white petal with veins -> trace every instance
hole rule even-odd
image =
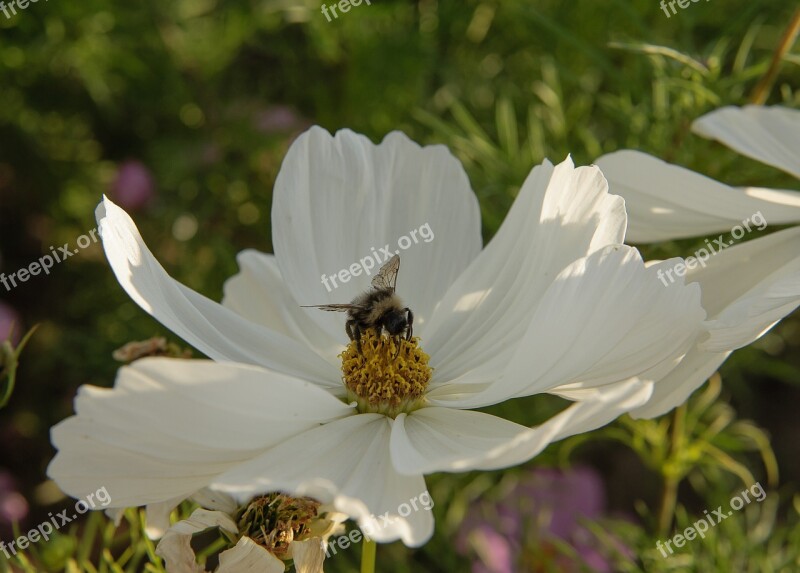
[[[596,394],[595,398],[573,404],[540,426],[529,428],[483,413],[436,407],[426,408],[398,416],[392,430],[391,450],[393,462],[398,471],[412,475],[440,471],[459,471],[499,469],[522,463],[535,456],[551,443],[578,433],[586,432],[604,426],[625,412],[645,402],[651,394],[652,384],[631,380],[616,386],[609,391]]]
[[[690,348],[700,330],[705,315],[700,305],[700,289],[696,286],[685,286],[679,281],[665,285],[656,276],[663,265],[674,264],[676,259],[646,269],[636,249],[621,245],[607,248],[572,264],[559,275],[536,306],[529,328],[521,337],[514,353],[506,363],[499,379],[488,385],[474,385],[457,380],[450,384],[443,384],[429,393],[430,404],[460,408],[484,407],[511,398],[549,391],[566,384],[579,384],[584,387],[624,381],[632,377],[649,374],[651,370],[661,371],[663,365],[672,363]]]
[[[568,158],[556,167],[547,162],[533,169],[496,236],[452,286],[438,306],[429,326],[430,335],[425,340],[425,348],[436,367],[434,382],[456,380],[475,382],[485,381],[488,372],[498,373],[508,361],[519,343],[544,293],[562,270],[575,261],[610,244],[621,243],[624,238],[625,222],[624,204],[619,197],[608,194],[607,183],[596,167],[575,167]]]
[[[407,546],[419,546],[428,540],[433,532],[433,521],[430,511],[416,511],[407,516],[400,515],[400,506],[426,491],[423,475],[401,475],[394,468],[390,454],[391,419],[379,414],[359,414],[311,430],[281,443],[264,454],[221,475],[213,486],[243,499],[257,492],[278,490],[314,498],[324,503],[330,503],[338,510],[355,518],[363,532],[381,543],[401,539]]]
[[[692,126],[694,132],[704,137],[718,141],[739,153],[775,167],[800,178],[800,111],[780,106],[769,107],[750,105],[739,108],[728,106],[715,110],[695,120]]]
[[[167,327],[200,351],[216,360],[228,360],[265,366],[274,370],[310,379],[324,387],[336,387],[338,375],[335,367],[295,340],[246,319],[186,287],[169,276],[148,249],[130,217],[106,197],[97,209],[96,215],[106,254],[118,281],[136,303]]]
[[[138,361],[120,370],[114,390],[83,386],[76,400],[76,415],[52,428],[52,442],[59,451],[47,471],[64,491],[77,498],[84,498],[102,485],[107,488],[114,508],[155,504],[179,497],[186,498],[205,487],[219,474],[258,455],[269,448],[321,423],[350,415],[354,410],[314,384],[250,366],[205,361],[151,358]]]
[[[224,288],[225,295],[222,304],[248,320],[258,323],[310,347],[338,369],[341,363],[337,356],[344,348],[339,337],[334,337],[321,330],[311,314],[299,306],[281,276],[275,256],[250,249],[238,253],[237,260],[241,271],[226,281]]]
[[[700,174],[638,151],[622,150],[602,156],[597,162],[609,182],[610,189],[624,198],[628,217],[627,241],[634,243],[647,243],[707,235],[714,233],[730,233],[731,229],[747,221],[752,230],[763,230],[766,226],[800,222],[800,192],[754,188],[733,188]]]
[[[320,538],[315,537],[301,541],[293,541],[290,547],[296,573],[323,573],[323,564],[325,557],[325,546],[323,542]]]
[[[631,413],[636,417],[656,417],[682,403],[717,370],[732,351],[759,338],[777,321],[791,313],[800,303],[800,226],[777,232],[758,239],[730,247],[709,259],[706,266],[689,269],[685,280],[699,284],[702,290],[702,303],[710,316],[703,326],[708,333],[700,336],[695,346],[677,368],[656,383],[653,396],[647,404]]]
[[[401,266],[396,291],[416,314],[415,329],[423,337],[433,308],[448,287],[477,255],[482,244],[478,203],[461,164],[444,146],[420,146],[400,132],[389,133],[379,145],[349,130],[341,130],[333,136],[322,128],[313,127],[294,142],[287,154],[276,181],[272,211],[273,242],[281,274],[298,304],[313,305],[350,302],[356,295],[369,288],[371,278],[385,261],[399,249],[397,240],[406,235],[411,242],[410,248],[401,252]],[[366,258],[380,258],[368,276],[363,273],[344,282],[335,279],[338,286],[330,291],[322,283],[322,275],[335,275]],[[306,308],[310,315],[330,336],[347,343],[341,315]],[[419,228],[428,225],[434,237],[426,243]],[[416,231],[416,241],[408,234]],[[387,246],[390,254],[381,251]]]
[[[201,573],[206,570],[196,563],[196,556],[190,544],[193,534],[198,533],[210,528],[218,527],[235,534],[239,530],[228,514],[218,511],[209,511],[205,509],[196,509],[189,518],[178,522],[168,529],[165,535],[156,548],[156,554],[165,560],[167,573]]]
[[[220,565],[215,573],[282,573],[286,570],[284,563],[265,549],[247,537],[242,537],[235,547],[220,554]]]

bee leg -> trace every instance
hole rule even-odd
[[[351,341],[355,341],[356,343],[358,353],[363,355],[361,344],[361,330],[357,322],[353,320],[346,321],[346,330],[349,337]]]
[[[358,324],[356,324],[354,328],[355,338],[356,336],[357,351],[360,352],[358,353],[363,355],[361,340],[362,334],[361,330]]]
[[[357,340],[353,332],[353,328],[355,325],[357,329],[357,323],[353,320],[348,320],[345,325],[347,335],[351,341]]]
[[[407,321],[406,340],[411,341],[413,334],[413,319],[414,317],[412,312],[409,308],[405,308],[407,315]]]
[[[396,346],[396,350],[395,354],[392,361],[396,360],[399,355],[401,347],[401,340],[402,340],[400,336],[394,336],[392,338]]]

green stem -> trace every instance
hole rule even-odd
[[[664,487],[658,521],[658,531],[661,536],[666,536],[669,532],[673,519],[677,502],[678,487],[682,477],[680,467],[680,452],[683,445],[683,436],[687,410],[685,403],[675,409],[673,416],[670,453],[662,470],[664,481]]]
[[[375,573],[376,552],[377,546],[375,541],[365,539],[362,544],[362,556],[360,573]]]
[[[795,11],[777,47],[767,71],[754,89],[750,99],[750,103],[758,105],[763,105],[766,101],[780,69],[783,59],[792,47],[800,31],[800,8]]]
[[[658,523],[659,521],[658,529],[661,537],[668,536],[677,500],[678,480],[670,476],[665,476],[665,480],[660,509]]]
[[[11,335],[7,341],[0,341],[0,409],[6,406],[9,401],[14,390],[16,379],[19,357],[21,353],[34,333],[37,329],[39,325],[35,325],[23,338],[15,349],[11,343]],[[7,380],[3,384],[3,378]]]

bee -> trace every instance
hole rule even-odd
[[[378,337],[385,331],[394,339],[399,353],[401,335],[409,342],[413,335],[413,313],[409,308],[404,306],[400,299],[395,293],[396,282],[400,264],[400,255],[394,255],[387,263],[382,266],[371,282],[372,289],[359,295],[348,304],[309,305],[304,308],[317,308],[327,311],[347,312],[348,318],[345,327],[349,339],[356,342],[358,352],[362,355],[361,340],[362,332],[372,328]]]

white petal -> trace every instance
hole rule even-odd
[[[653,418],[666,413],[675,407],[685,402],[693,392],[703,384],[720,366],[730,354],[730,352],[718,353],[712,353],[703,351],[698,348],[693,348],[673,371],[655,383],[653,393],[647,403],[631,411],[630,415],[635,418]]]
[[[474,411],[437,407],[429,407],[414,411],[410,415],[402,414],[397,417],[392,429],[391,449],[395,466],[400,472],[412,474],[426,474],[441,471],[469,471],[489,452],[501,448],[529,430],[529,428],[492,415]]]
[[[792,228],[728,248],[708,260],[705,267],[699,267],[688,271],[686,279],[701,284],[703,305],[710,316],[704,325],[710,334],[699,338],[697,344],[676,369],[657,382],[651,401],[631,414],[637,417],[649,418],[663,414],[684,401],[715,372],[733,350],[750,343],[760,337],[779,320],[788,314],[800,304],[800,228]]]
[[[286,336],[250,321],[184,286],[170,277],[145,245],[134,223],[125,212],[106,198],[97,208],[96,215],[106,255],[119,282],[136,303],[167,327],[200,351],[216,360],[228,360],[265,366],[277,371],[299,376],[332,388],[337,385],[338,373],[335,368],[306,347]]]
[[[710,319],[715,319],[727,308],[748,292],[793,275],[796,269],[797,259],[800,253],[800,228],[791,228],[727,248],[707,260],[705,266],[699,266],[687,271],[686,282],[696,281],[700,284],[702,291],[702,303]]]
[[[323,542],[320,538],[316,537],[302,541],[294,541],[290,546],[291,553],[295,567],[296,573],[323,573],[323,564],[325,557],[325,546]]]
[[[146,505],[146,524],[145,531],[150,539],[160,539],[170,527],[170,518],[172,511],[186,499],[184,495],[157,503]],[[205,509],[220,511],[227,514],[233,514],[238,506],[234,499],[221,492],[214,492],[208,488],[204,488],[193,494],[190,499]]]
[[[220,565],[215,573],[283,573],[285,569],[284,563],[261,546],[257,544],[247,537],[242,537],[235,547],[220,554]]]
[[[433,519],[428,510],[413,511],[407,516],[400,515],[402,505],[427,491],[422,475],[404,476],[397,473],[392,464],[389,446],[392,420],[379,414],[360,414],[313,429],[283,442],[248,464],[242,465],[219,477],[213,486],[243,499],[258,492],[280,490],[295,495],[310,496],[324,503],[331,503],[337,510],[357,520],[363,533],[380,542],[389,542],[400,538],[408,546],[419,546],[428,540],[433,532]]]
[[[146,505],[146,525],[145,529],[146,533],[150,539],[156,539],[161,538],[170,526],[170,518],[171,512],[186,498],[182,497],[177,497],[161,502]]]
[[[224,284],[224,296],[222,304],[248,320],[253,321],[311,348],[339,368],[341,363],[337,356],[343,349],[341,341],[325,332],[307,311],[299,306],[283,280],[274,255],[261,253],[254,250],[244,250],[237,257],[241,271]]]
[[[749,344],[761,336],[778,321],[793,311],[800,303],[800,228],[792,228],[729,248],[710,258],[705,268],[699,268],[687,274],[687,281],[697,281],[701,286],[703,293],[703,303],[710,315],[707,327],[711,334],[710,338],[701,345],[703,349],[713,352],[729,351]]]
[[[749,105],[742,108],[730,106],[721,108],[703,116],[695,121],[692,127],[694,132],[704,137],[716,140],[742,154],[782,170],[800,179],[800,111],[779,106],[767,107]]]
[[[334,137],[316,126],[299,137],[288,152],[276,181],[272,211],[273,241],[282,276],[299,304],[310,305],[348,302],[370,286],[370,277],[362,274],[335,288],[329,281],[330,291],[322,284],[322,275],[335,275],[377,252],[380,260],[370,272],[374,275],[388,256],[378,253],[387,244],[392,254],[399,249],[398,240],[406,235],[413,242],[401,254],[402,261],[396,291],[416,313],[415,326],[421,334],[434,307],[448,287],[481,249],[479,207],[461,163],[443,146],[421,147],[399,132],[390,133],[379,146],[348,130],[338,131]],[[310,316],[340,341],[346,341],[342,317],[315,309],[306,309]],[[426,231],[418,232],[426,223],[433,235]],[[417,243],[408,234],[416,231]]]
[[[611,384],[634,377],[651,380],[661,376],[691,347],[700,331],[705,314],[700,306],[700,290],[695,286],[660,281],[657,277],[663,266],[678,263],[677,258],[645,268],[637,250],[621,245],[603,250],[572,264],[560,274],[536,306],[528,330],[521,336],[516,352],[496,375],[500,379],[487,387],[455,381],[432,390],[428,396],[430,404],[464,408],[481,407],[516,397],[551,391],[563,385],[570,385],[586,388]]]
[[[202,573],[205,569],[196,563],[196,556],[190,545],[192,535],[213,527],[219,527],[235,534],[239,530],[228,514],[221,512],[196,509],[188,519],[181,521],[170,527],[156,548],[156,554],[165,560],[167,573]]]
[[[225,493],[215,491],[209,488],[204,488],[191,496],[191,500],[206,509],[220,511],[230,515],[234,514],[238,506],[237,501]]]
[[[191,535],[173,535],[164,537],[158,545],[156,549],[156,554],[165,560],[165,567],[166,573],[205,573],[205,568],[196,562],[196,557],[194,551],[191,546]]]
[[[52,431],[52,442],[59,451],[48,469],[48,474],[66,493],[81,499],[102,485],[108,489],[112,507],[139,506],[188,497],[208,485],[217,475],[251,459],[275,444],[312,427],[350,414],[352,409],[313,384],[250,366],[216,363],[203,360],[178,360],[153,358],[141,360],[120,370],[114,390],[83,386],[76,400],[76,415],[55,426]]]
[[[110,508],[103,511],[106,517],[113,521],[115,526],[119,527],[125,512],[126,508]]]
[[[707,324],[712,337],[700,345],[706,351],[716,352],[743,347],[759,338],[780,320],[796,309],[800,303],[800,264],[796,264],[794,274],[771,284],[766,281],[762,287],[745,295],[727,308],[715,319]]]
[[[497,235],[452,287],[436,310],[430,326],[431,336],[425,340],[425,348],[436,368],[434,379],[448,381],[467,375],[473,383],[497,372],[509,359],[531,321],[536,306],[559,272],[575,261],[607,245],[622,242],[625,228],[625,214],[622,199],[607,193],[607,183],[596,167],[574,167],[571,158],[554,167],[548,161],[532,170]]]
[[[174,534],[181,535],[192,535],[206,530],[210,528],[218,527],[234,534],[238,534],[238,528],[236,524],[228,514],[218,511],[211,511],[201,508],[193,511],[189,518],[179,521],[168,529],[167,536]]]
[[[631,150],[623,150],[602,156],[597,162],[609,182],[610,189],[624,198],[628,217],[627,241],[635,243],[645,243],[706,235],[721,232],[728,233],[746,220],[752,229],[763,229],[768,225],[778,225],[800,221],[800,192],[750,188],[736,189],[685,168],[667,163],[647,154]]]
[[[411,474],[444,471],[465,471],[475,469],[498,469],[522,463],[535,456],[551,443],[569,436],[593,430],[610,422],[620,415],[640,405],[649,398],[653,385],[634,380],[616,385],[613,389],[595,394],[595,399],[575,403],[539,427],[529,428],[483,413],[436,407],[420,409],[408,415],[401,414],[396,420],[392,433],[391,449],[393,462],[399,472]]]

